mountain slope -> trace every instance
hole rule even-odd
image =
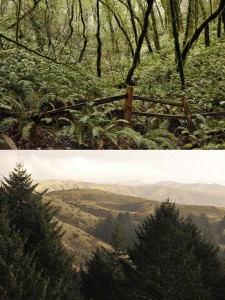
[[[97,189],[73,189],[71,190],[64,190],[51,192],[44,195],[44,201],[51,201],[51,204],[54,210],[57,210],[57,217],[60,222],[59,223],[65,231],[63,238],[65,244],[70,251],[75,251],[78,258],[79,262],[83,260],[92,253],[90,252],[100,246],[110,247],[110,246],[96,238],[93,234],[93,230],[102,220],[111,215],[115,217],[120,213],[129,212],[133,223],[137,225],[143,218],[151,214],[160,203],[161,202],[135,197],[115,194],[113,193]],[[211,222],[216,222],[222,219],[225,214],[225,208],[219,208],[211,206],[206,206],[178,205],[182,215],[186,216],[192,214],[198,216],[203,213],[205,213]]]

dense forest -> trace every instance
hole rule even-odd
[[[94,299],[98,300],[113,299],[138,299],[203,299],[225,299],[224,281],[225,277],[225,262],[216,245],[205,240],[200,231],[190,217],[183,218],[174,204],[167,200],[155,209],[154,213],[144,219],[136,229],[134,243],[129,243],[130,235],[125,239],[125,233],[131,225],[129,214],[119,214],[115,220],[111,220],[114,225],[110,238],[111,248],[100,248],[80,267],[76,262],[76,257],[68,253],[61,240],[63,233],[52,212],[50,203],[43,202],[43,193],[36,192],[31,177],[20,162],[16,167],[2,183],[0,190],[0,286],[0,299]],[[223,228],[224,219],[217,229]],[[123,235],[121,227],[125,230]],[[98,234],[102,231],[98,229]]]
[[[224,40],[225,26],[225,0],[194,1],[190,0],[148,0],[144,1],[122,0],[118,1],[110,0],[65,0],[21,0],[11,1],[1,0],[0,5],[1,22],[0,43],[0,122],[1,148],[26,149],[192,149],[196,148],[211,149],[224,149],[224,116],[225,94],[224,86],[225,68]],[[134,86],[134,95],[150,98],[151,102],[133,101],[133,113],[131,123],[123,118],[124,101],[117,101],[110,103],[103,101],[103,105],[95,105],[94,100],[126,94],[124,87]],[[176,106],[154,102],[160,100],[174,102]],[[189,108],[181,107],[182,99],[188,99]],[[181,120],[167,115],[181,116]],[[140,115],[149,113],[151,117]]]

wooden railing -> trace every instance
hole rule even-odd
[[[93,106],[97,106],[99,105],[106,104],[121,100],[125,100],[124,105],[124,119],[131,123],[132,116],[154,117],[158,118],[175,119],[183,119],[187,121],[188,128],[192,133],[195,129],[194,125],[193,120],[197,115],[217,117],[225,116],[225,111],[219,112],[215,112],[193,113],[191,112],[188,100],[183,96],[180,102],[171,101],[162,99],[151,98],[140,96],[134,95],[134,91],[133,87],[126,87],[126,93],[122,95],[115,96],[107,98],[101,99],[92,100]],[[152,103],[158,103],[164,105],[169,105],[175,107],[179,107],[183,108],[184,114],[179,115],[167,114],[161,114],[145,112],[141,112],[133,111],[133,101],[135,100],[142,101]],[[47,117],[60,114],[68,110],[79,110],[89,102],[82,102],[74,105],[52,110],[39,114],[32,115],[31,118],[34,120],[39,120],[44,117]]]

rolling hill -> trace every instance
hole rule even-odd
[[[75,189],[53,191],[44,195],[44,201],[51,201],[51,204],[54,210],[57,210],[57,217],[62,228],[65,232],[63,239],[66,246],[70,251],[75,252],[79,262],[82,261],[92,253],[90,252],[100,246],[111,247],[93,235],[93,229],[104,219],[111,215],[115,217],[120,213],[129,212],[133,223],[137,225],[143,218],[151,214],[160,203],[160,202],[133,196],[121,195],[98,189],[93,189],[73,188]],[[198,216],[203,213],[206,214],[210,222],[216,222],[222,219],[225,214],[225,208],[220,208],[212,206],[186,205],[180,204],[176,206],[180,209],[181,214],[185,216],[192,214]]]
[[[42,191],[48,188],[48,192],[60,190],[64,190],[76,188],[85,189],[99,189],[117,194],[143,198],[151,200],[152,199],[159,201],[163,201],[169,197],[172,201],[176,203],[188,205],[201,205],[210,206],[225,207],[225,186],[216,184],[204,184],[200,183],[190,184],[171,182],[161,182],[154,184],[125,185],[117,184],[101,184],[86,182],[80,182],[72,180],[62,181],[64,180],[44,180],[39,183],[37,190]]]

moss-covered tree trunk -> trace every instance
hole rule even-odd
[[[96,65],[97,69],[97,75],[100,79],[101,75],[101,64],[102,48],[102,43],[100,33],[100,25],[101,27],[100,20],[100,9],[99,0],[97,0],[96,10],[97,20],[97,30],[96,34],[97,42],[97,61]]]
[[[83,46],[80,53],[78,60],[78,62],[81,62],[83,58],[87,45],[88,42],[86,32],[86,26],[83,13],[83,9],[81,0],[79,0],[79,4],[80,16],[83,27],[82,35],[83,37]]]
[[[201,33],[207,26],[213,20],[222,12],[225,7],[225,0],[220,0],[219,6],[218,6],[217,10],[212,13],[214,14],[211,15],[201,23],[201,25],[197,28],[192,36],[187,42],[184,47],[182,53],[182,58],[184,62],[186,58],[188,53],[192,46],[195,41],[197,40]]]
[[[221,13],[221,16],[224,30],[224,34],[225,32],[225,7]]]
[[[210,45],[210,37],[209,28],[209,24],[207,24],[204,30],[205,44],[206,47],[209,47]],[[203,18],[206,19],[207,17],[206,11],[205,7],[203,3],[203,0],[199,0],[200,7],[202,12]]]
[[[138,41],[134,56],[132,65],[127,75],[126,80],[125,79],[126,84],[131,85],[134,72],[140,60],[140,54],[144,39],[146,35],[149,23],[149,16],[151,12],[153,6],[154,0],[147,0],[147,7],[144,18],[144,21],[141,33],[138,39]]]
[[[153,38],[156,50],[160,51],[159,50],[161,49],[160,44],[159,38],[157,25],[154,9],[154,8],[153,6],[151,13],[152,28],[153,30]]]
[[[184,90],[185,86],[185,79],[184,75],[183,64],[180,47],[179,40],[179,32],[177,28],[176,14],[175,9],[175,5],[174,0],[170,0],[170,5],[172,21],[172,25],[174,41],[175,47],[176,57],[178,65],[178,70],[180,75],[181,85],[181,89]]]
[[[131,1],[129,0],[127,0],[127,4],[129,9],[130,18],[131,22],[134,35],[136,45],[137,45],[138,37],[138,35],[135,21],[133,8],[132,5]]]
[[[16,29],[16,42],[18,42],[19,38],[19,30],[20,20],[20,16],[21,10],[22,0],[19,0],[17,8],[17,14]]]

